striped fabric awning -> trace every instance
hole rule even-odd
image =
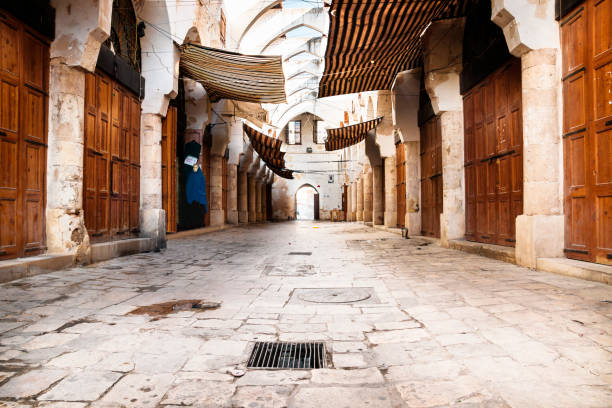
[[[281,140],[270,137],[254,129],[246,124],[243,124],[243,128],[248,137],[253,148],[271,171],[272,171],[280,177],[289,179],[293,179],[293,171],[285,169],[285,164],[284,157],[285,153],[280,150],[282,144]]]
[[[366,138],[367,132],[377,127],[383,118],[383,116],[375,119],[357,124],[345,127],[331,129],[327,129],[327,139],[325,143],[325,150],[330,151],[338,150],[357,144]]]
[[[398,72],[415,68],[422,64],[422,56],[420,42],[420,35],[432,20],[464,16],[469,4],[474,0],[374,0],[366,1],[344,0],[334,0],[330,8],[330,22],[329,37],[325,57],[325,70],[319,85],[319,98],[338,95],[378,90],[389,90]]]
[[[181,46],[180,68],[183,76],[190,78],[201,83],[206,90],[211,100],[215,102],[223,98],[256,103],[286,103],[285,84],[281,56],[245,55],[207,47],[190,43],[186,43]]]

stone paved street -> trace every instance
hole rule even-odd
[[[296,222],[239,227],[198,237],[169,241],[168,250],[115,259],[104,263],[24,279],[0,286],[0,406],[79,407],[315,407],[319,408],[476,406],[495,407],[612,407],[612,287],[601,284],[523,269],[509,264],[443,248],[418,238],[408,240],[358,224]],[[244,369],[254,341],[324,341],[329,353],[329,368],[316,370],[246,370],[245,376],[233,377],[232,368]],[[350,288],[365,288],[357,292],[368,298],[354,303],[315,303],[307,301],[306,288]],[[130,314],[135,308],[179,300],[221,301],[221,307],[213,310],[182,308],[148,314]],[[313,252],[294,256],[288,253]]]

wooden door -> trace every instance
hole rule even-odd
[[[204,226],[210,226],[210,190],[211,176],[210,153],[210,145],[205,142],[202,145],[200,160],[202,170],[204,174],[206,183],[206,194],[207,198],[208,210],[204,217]]]
[[[87,73],[85,80],[85,108],[84,201],[85,223],[92,242],[99,242],[117,239],[126,239],[139,232],[140,149],[140,102],[137,96],[123,87],[103,72],[98,71],[94,73]]]
[[[222,206],[224,213],[224,217],[226,224],[228,217],[228,173],[228,156],[224,156],[222,160]]]
[[[319,193],[315,193],[313,198],[314,202],[313,201],[314,215],[314,220],[318,220],[320,219],[319,210]]]
[[[396,184],[397,206],[397,227],[401,228],[405,227],[406,203],[406,162],[405,145],[399,142],[396,146]]]
[[[4,12],[0,12],[0,42],[1,46],[0,59],[0,260],[39,254],[45,250],[45,188],[47,133],[49,46],[48,41],[27,26]]]
[[[565,203],[566,222],[565,227],[565,254],[570,258],[612,265],[612,32],[612,0],[587,0],[570,13],[561,23],[562,64],[564,108],[563,121]]]
[[[420,130],[421,184],[421,199],[422,235],[440,238],[440,215],[442,211],[442,173],[441,150],[441,130],[439,117],[433,117],[422,126]]]
[[[342,188],[342,202],[343,220],[346,221],[347,221],[347,201],[348,187],[345,183]]]
[[[470,90],[464,96],[464,159],[466,190],[466,239],[481,242],[514,247],[515,239],[515,218],[522,213],[523,202],[522,185],[522,119],[521,96],[521,74],[520,59],[513,58]]]
[[[162,204],[163,208],[166,213],[166,232],[177,232],[176,186],[176,155],[177,133],[177,108],[173,106],[169,106],[166,117],[162,121]]]

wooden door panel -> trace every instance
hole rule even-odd
[[[18,235],[14,232],[19,231],[17,223],[18,218],[17,213],[17,200],[13,198],[8,198],[0,196],[0,218],[2,221],[2,228],[0,228],[0,259],[3,258],[13,257],[18,255],[17,239]]]
[[[464,107],[474,105],[468,108],[473,110],[474,123],[472,131],[464,123],[464,132],[473,132],[474,153],[472,162],[466,160],[465,167],[466,193],[466,239],[511,246],[515,243],[515,218],[522,213],[522,142],[521,77],[520,60],[512,59],[464,95]]]
[[[11,20],[0,21],[0,44],[3,44],[0,48],[0,69],[2,73],[17,79],[20,75],[19,37],[21,37],[19,24]]]
[[[612,264],[612,221],[610,217],[612,197],[612,96],[612,0],[587,0],[575,9],[566,20],[561,21],[561,36],[563,69],[564,125],[564,169],[566,222],[565,231],[566,256],[577,259]]]
[[[46,154],[48,70],[48,41],[38,38],[21,22],[0,11],[0,127],[0,259],[34,255],[44,250],[45,240],[44,225]]]

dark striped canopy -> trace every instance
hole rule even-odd
[[[431,21],[437,19],[464,16],[470,0],[334,0],[330,8],[330,23],[328,44],[325,55],[325,70],[319,85],[318,98],[359,92],[390,89],[398,72],[419,67],[423,63],[419,37]]]
[[[273,138],[262,133],[243,123],[243,129],[249,138],[251,145],[261,159],[267,166],[272,171],[280,177],[289,179],[293,178],[292,171],[285,169],[285,164],[284,157],[285,153],[280,150],[282,144],[281,140]]]
[[[213,102],[223,99],[260,103],[286,103],[285,82],[282,66],[282,56],[245,55],[201,46],[196,44],[187,43],[181,46],[181,53],[180,66],[182,75],[201,83]]]
[[[367,132],[377,127],[383,118],[383,116],[375,119],[357,124],[345,127],[331,129],[327,129],[327,139],[325,143],[325,150],[330,151],[338,150],[357,144],[366,138]]]

